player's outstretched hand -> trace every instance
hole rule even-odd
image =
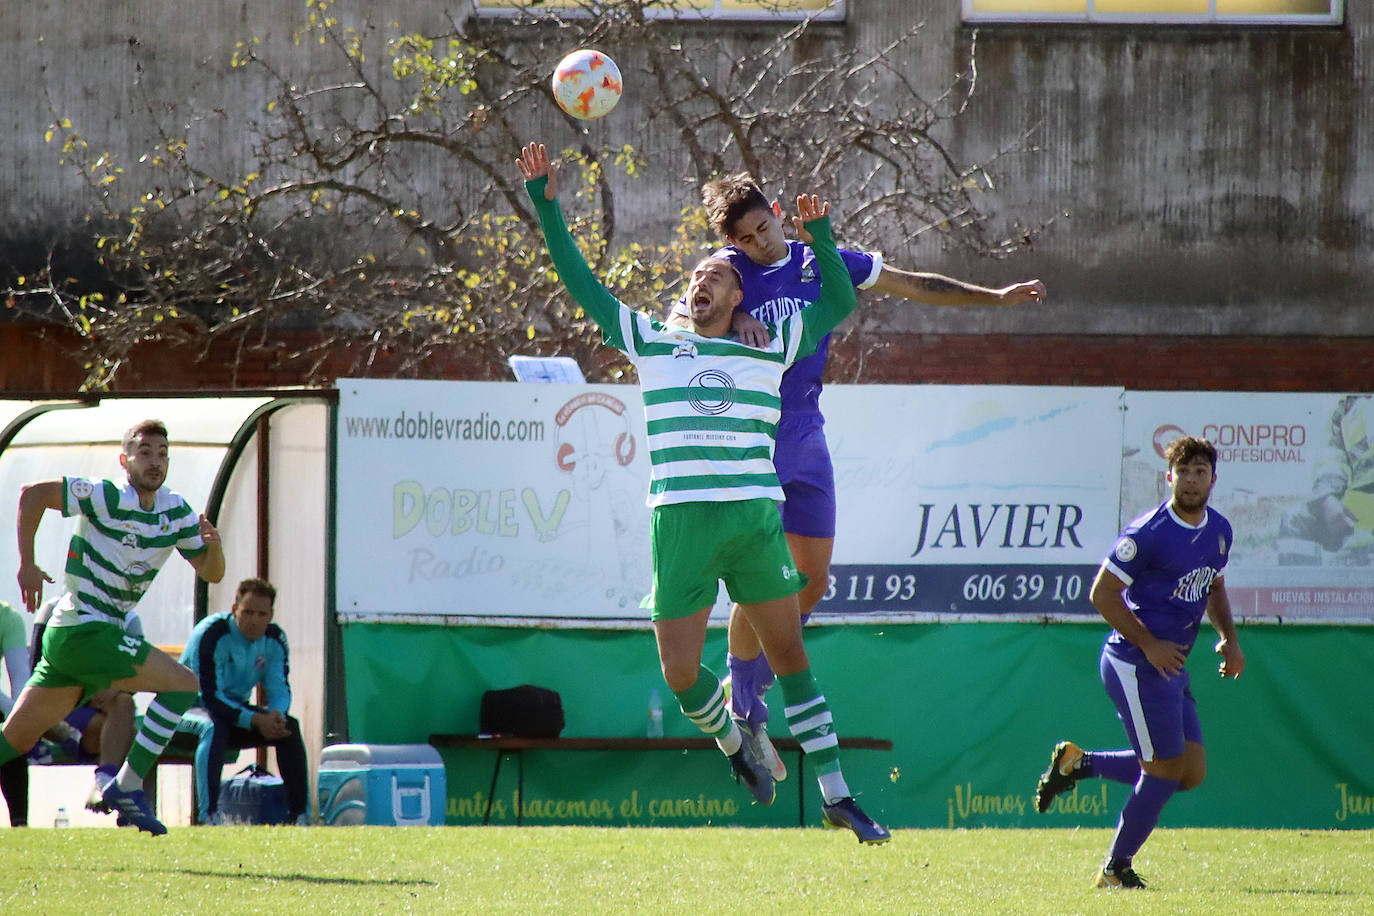
[[[817,195],[799,195],[797,199],[798,216],[793,218],[793,223],[798,239],[807,244],[814,242],[814,237],[805,227],[803,223],[824,217],[829,215],[829,201],[821,201]]]
[[[542,176],[548,176],[548,181],[545,188],[545,200],[554,200],[557,195],[557,166],[550,160],[545,143],[533,142],[522,148],[520,156],[517,160],[517,166],[523,179],[528,182]]]
[[[1243,671],[1245,664],[1245,655],[1238,645],[1225,639],[1216,642],[1215,652],[1223,657],[1219,667],[1219,673],[1222,678],[1238,678]]]

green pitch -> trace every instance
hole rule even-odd
[[[817,829],[387,828],[175,828],[159,839],[125,829],[0,830],[0,912],[33,914],[168,913],[245,914],[461,913],[656,914],[1029,914],[1162,913],[1170,914],[1374,913],[1374,873],[1368,867],[1374,832],[1334,832],[1162,829],[1150,838],[1135,867],[1152,887],[1144,892],[1099,892],[1090,886],[1110,835],[1106,830],[902,830],[884,847],[861,847],[848,835]]]

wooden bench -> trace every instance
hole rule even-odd
[[[521,825],[523,818],[524,751],[709,751],[721,753],[714,739],[705,736],[681,738],[597,737],[523,738],[519,737],[435,734],[429,736],[429,745],[442,749],[483,750],[496,752],[495,763],[483,823],[489,824],[497,783],[503,759],[507,753],[515,754],[518,768],[517,786],[520,803],[517,809],[517,825]],[[771,741],[780,754],[796,753],[796,764],[791,778],[795,778],[798,790],[798,826],[806,826],[805,803],[804,753],[797,740],[791,737],[773,737]],[[867,750],[893,750],[892,742],[886,739],[850,736],[839,738],[839,748],[844,749]]]

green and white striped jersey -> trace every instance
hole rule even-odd
[[[710,338],[661,323],[621,305],[618,327],[604,331],[606,342],[627,353],[638,370],[644,403],[651,465],[650,506],[699,501],[726,501],[768,498],[779,502],[784,497],[771,459],[781,407],[780,386],[783,371],[795,360],[804,335],[799,315],[770,326],[773,339],[768,350],[755,349],[731,339]]]
[[[64,579],[66,594],[59,600],[49,626],[60,627],[103,621],[125,626],[125,618],[143,596],[174,548],[189,560],[207,549],[200,535],[198,515],[180,494],[164,487],[157,490],[153,510],[142,509],[137,489],[127,483],[122,487],[114,481],[69,477],[64,478],[63,516],[80,516],[69,544]]]
[[[593,276],[572,239],[557,201],[544,200],[544,179],[527,182],[556,270],[575,300],[601,326],[604,342],[627,354],[638,370],[645,409],[651,463],[650,506],[690,502],[720,502],[767,498],[780,502],[784,497],[771,459],[781,410],[780,388],[783,372],[798,359],[813,353],[820,342],[856,305],[854,286],[832,240],[828,218],[808,222],[821,281],[820,298],[811,307],[768,325],[772,339],[767,349],[755,349],[729,338],[708,337],[662,323],[623,304]]]

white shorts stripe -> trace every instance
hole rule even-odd
[[[1136,736],[1142,761],[1152,761],[1156,758],[1141,703],[1135,666],[1107,653],[1106,656],[1122,686],[1132,724],[1132,728]]]

